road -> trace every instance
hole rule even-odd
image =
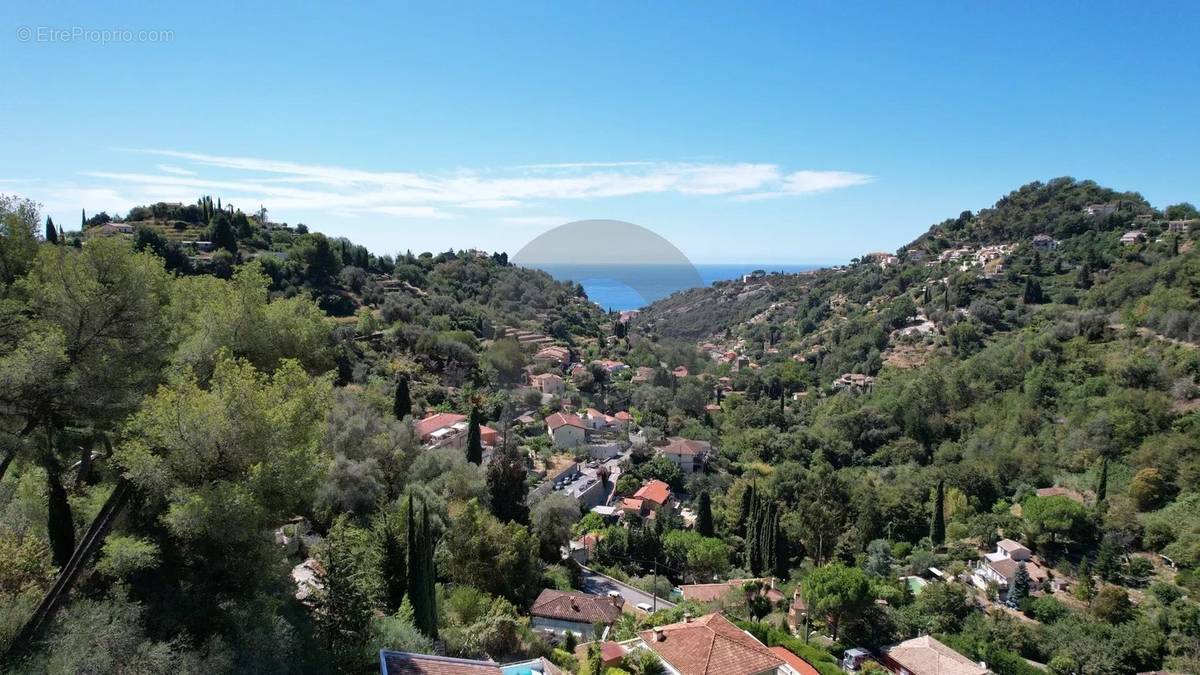
[[[618,591],[629,606],[634,607],[642,603],[655,607],[655,600],[652,595],[622,582],[582,566],[581,575],[582,587],[585,592],[596,595],[605,595],[612,590]],[[675,604],[659,597],[657,603],[657,609],[674,608]]]

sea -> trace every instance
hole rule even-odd
[[[575,281],[583,286],[590,300],[606,310],[621,311],[638,309],[681,290],[710,285],[717,281],[738,279],[757,270],[766,272],[795,273],[819,269],[826,265],[810,264],[779,264],[728,263],[683,265],[633,264],[530,264],[561,281]]]

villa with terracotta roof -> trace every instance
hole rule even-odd
[[[402,652],[380,651],[380,675],[501,675],[502,671],[499,665],[493,661],[488,661]]]
[[[586,439],[586,425],[580,417],[572,413],[559,412],[549,415],[545,420],[547,427],[547,432],[556,446],[564,448],[572,448],[583,444]]]
[[[467,415],[455,413],[434,413],[416,422],[414,426],[415,431],[427,449],[445,447],[465,449],[467,442],[467,434],[469,423]],[[498,444],[499,432],[482,424],[479,431],[484,449],[493,448]]]
[[[569,348],[562,346],[550,346],[542,349],[535,354],[534,360],[538,362],[562,366],[571,362],[571,354]]]
[[[580,637],[592,635],[595,624],[609,626],[619,618],[624,600],[619,595],[615,597],[591,595],[579,592],[544,589],[530,608],[531,626],[536,630],[551,631],[560,636],[569,631]]]
[[[658,448],[658,453],[673,461],[686,475],[702,471],[711,451],[711,444],[705,441],[686,439],[678,437],[671,437],[665,446]]]
[[[881,663],[893,672],[908,675],[989,675],[993,673],[985,666],[975,662],[932,637],[925,635],[883,649],[880,656]]]
[[[681,675],[799,675],[797,671],[784,659],[721,615],[714,613],[695,618],[687,617],[681,622],[653,628],[639,633],[637,638],[622,644],[628,649],[645,649],[655,653],[672,672]]]
[[[746,584],[757,581],[760,585],[757,593],[768,599],[773,605],[783,601],[785,597],[776,587],[774,577],[754,579],[736,579],[717,583],[680,585],[679,589],[684,599],[702,603],[713,603],[721,600],[733,593],[745,594]]]
[[[565,380],[560,376],[553,373],[541,373],[543,374],[533,375],[530,379],[533,388],[544,394],[563,394],[565,391]]]

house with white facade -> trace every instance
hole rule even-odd
[[[559,412],[546,417],[547,432],[556,446],[563,448],[573,448],[582,445],[586,440],[586,425],[576,414]]]

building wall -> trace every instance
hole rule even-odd
[[[551,434],[554,444],[560,447],[572,448],[580,445],[584,442],[586,434],[584,429],[568,425],[564,425],[554,430]]]

